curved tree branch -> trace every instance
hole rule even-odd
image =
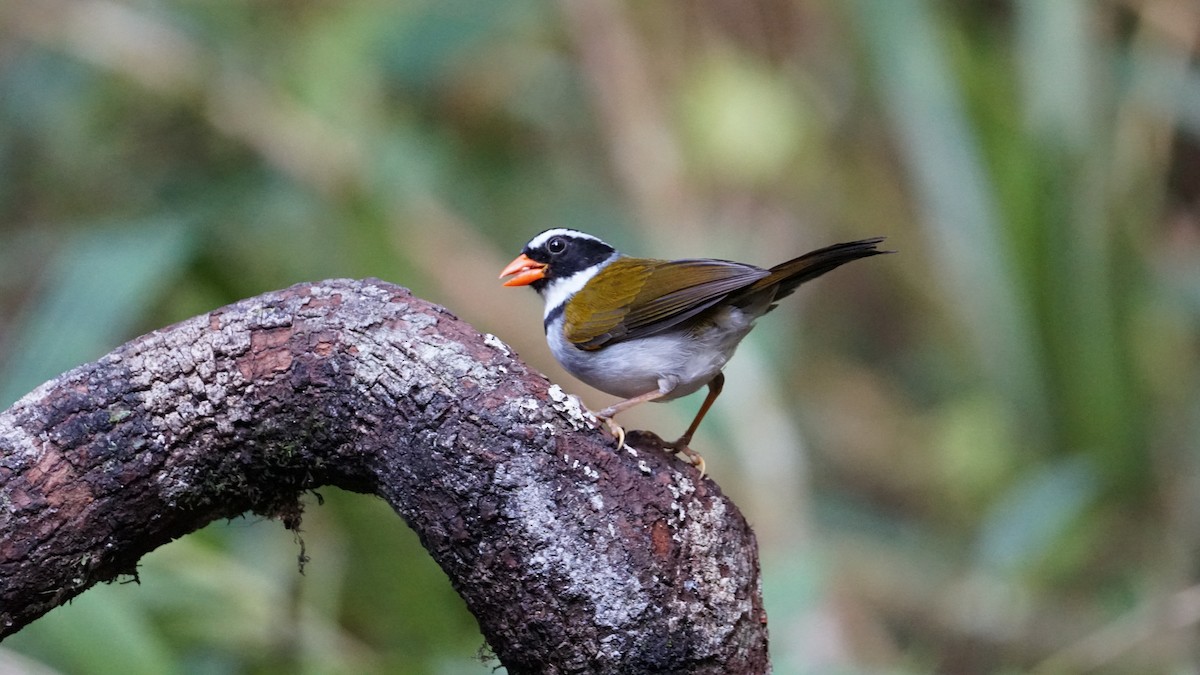
[[[0,637],[13,632],[94,584],[132,573],[144,553],[213,521],[251,511],[298,525],[300,493],[326,484],[381,496],[412,526],[473,612],[493,650],[511,673],[640,672],[764,672],[768,670],[755,538],[741,515],[711,481],[697,481],[694,469],[658,453],[615,448],[571,397],[525,366],[500,340],[480,334],[450,314],[386,282],[335,280],[268,293],[143,336],[36,389],[0,415]]]

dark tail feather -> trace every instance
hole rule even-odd
[[[875,248],[886,238],[876,237],[852,242],[840,243],[816,250],[794,259],[775,266],[770,269],[771,274],[755,283],[751,289],[764,288],[778,283],[778,290],[775,296],[775,301],[791,294],[799,285],[816,278],[846,263],[862,258],[894,252]]]

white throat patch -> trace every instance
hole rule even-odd
[[[556,279],[548,284],[543,288],[542,295],[545,303],[543,317],[544,321],[554,309],[563,305],[603,269],[617,259],[620,254],[614,252],[610,257],[600,263],[578,272],[566,278]]]

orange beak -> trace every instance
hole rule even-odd
[[[547,265],[533,260],[523,253],[510,263],[500,274],[500,279],[514,274],[514,277],[504,282],[503,286],[521,286],[528,285],[540,279],[544,278]]]

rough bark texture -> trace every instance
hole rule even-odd
[[[768,670],[755,537],[736,507],[688,465],[653,451],[617,450],[574,399],[525,366],[501,341],[386,282],[336,280],[271,292],[149,334],[45,384],[0,414],[0,636],[7,635],[98,582],[134,573],[140,556],[211,521],[251,511],[298,524],[301,492],[327,484],[381,496],[407,521],[465,599],[497,656],[511,673],[750,673]]]

